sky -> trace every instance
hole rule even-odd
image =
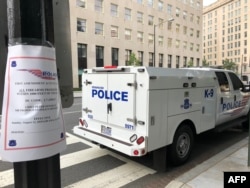
[[[203,0],[203,6],[206,6],[210,4],[215,2],[217,0]]]

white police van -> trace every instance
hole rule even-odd
[[[74,133],[95,142],[123,153],[130,156],[142,156],[148,153],[156,150],[168,146],[170,150],[169,154],[174,164],[181,164],[187,160],[193,147],[194,136],[203,132],[216,128],[220,128],[227,127],[234,122],[247,122],[249,114],[249,103],[250,93],[245,89],[243,84],[236,74],[230,71],[218,69],[203,68],[181,69],[174,69],[147,67],[128,67],[124,66],[112,67],[107,67],[88,69],[84,70],[82,77],[82,116],[79,120],[79,125],[74,127]]]

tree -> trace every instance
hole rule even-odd
[[[127,60],[127,65],[132,66],[140,66],[140,62],[136,57],[135,53],[131,53],[128,62]]]
[[[187,67],[194,67],[194,64],[192,60],[190,59],[188,62]]]
[[[228,60],[230,59],[225,59],[223,62],[223,68],[228,70],[232,70],[235,71],[237,65],[235,64],[237,63],[233,63],[235,62]]]
[[[209,67],[209,64],[205,58],[202,60],[202,66],[205,67]]]

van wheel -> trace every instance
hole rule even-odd
[[[175,134],[173,142],[171,146],[170,147],[170,158],[171,162],[175,165],[180,165],[187,161],[188,157],[189,158],[191,151],[193,147],[194,139],[194,135],[192,129],[187,125],[183,125],[179,128],[178,128]]]

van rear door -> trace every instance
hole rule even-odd
[[[135,74],[129,73],[122,74],[118,74],[111,72],[101,73],[97,73],[85,74],[83,78],[83,84],[82,88],[83,92],[82,102],[83,108],[83,116],[87,117],[94,120],[124,127],[127,125],[134,127],[135,117],[135,91],[136,87],[135,80]]]

